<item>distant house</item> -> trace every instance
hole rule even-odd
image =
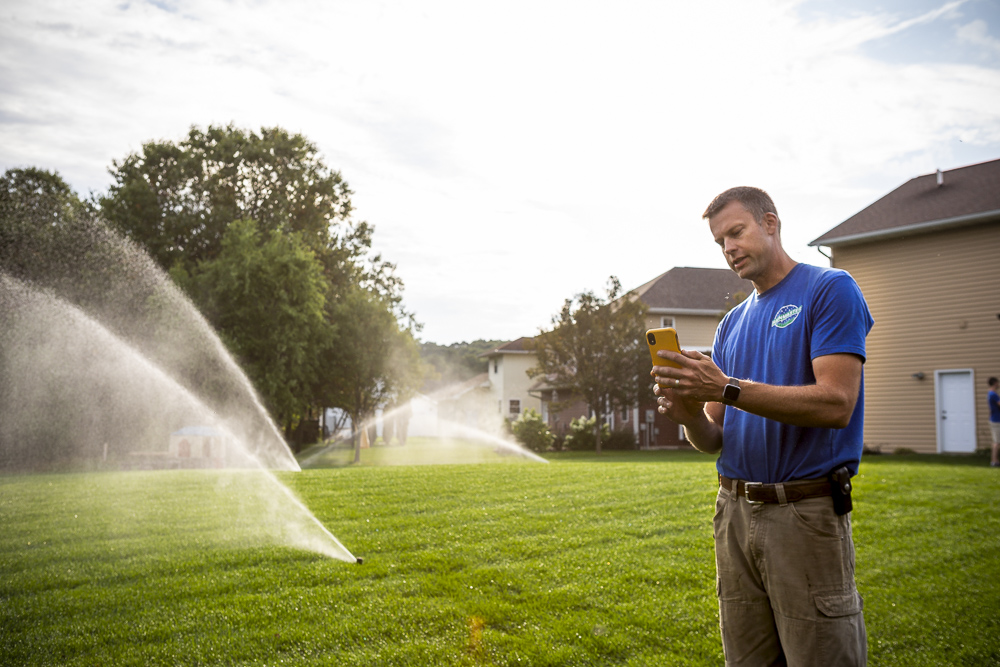
[[[182,468],[225,467],[227,462],[227,439],[223,433],[211,427],[195,426],[180,429],[170,434],[168,446],[168,456],[175,460],[175,465]]]
[[[716,327],[724,314],[749,294],[753,287],[730,270],[686,267],[677,267],[666,272],[632,291],[648,307],[646,328],[674,327],[677,331],[682,347],[710,353]],[[499,347],[485,355],[490,359],[489,380],[500,414],[515,420],[520,412],[530,407],[540,412],[554,433],[565,434],[572,419],[589,415],[586,405],[559,393],[559,388],[550,385],[544,377],[533,381],[527,379],[527,371],[537,363],[535,354],[531,350],[531,338],[522,338]],[[687,447],[681,428],[657,412],[651,393],[639,406],[606,417],[612,429],[632,429],[640,448],[665,447]],[[552,406],[561,403],[559,412]]]
[[[229,439],[224,433],[214,428],[202,426],[188,426],[180,429],[169,434],[166,450],[147,451],[132,451],[121,464],[124,469],[162,469],[219,468],[239,466],[248,464],[243,452],[230,445]]]
[[[865,369],[866,413],[864,438],[866,445],[889,451],[903,447],[926,453],[969,452],[990,446],[985,402],[988,376],[1000,376],[1000,159],[913,178],[809,244],[831,248],[833,266],[849,271],[862,289],[876,323],[868,338]]]
[[[730,269],[675,267],[634,290],[647,307],[647,328],[673,327],[677,332],[682,349],[694,349],[710,355],[716,329],[723,315],[748,296],[753,289],[752,283],[742,279]],[[681,428],[656,410],[656,403],[651,399],[640,403],[633,424],[641,448],[687,446]]]
[[[527,373],[536,363],[536,356],[530,349],[531,337],[521,337],[480,355],[488,360],[487,378],[490,396],[491,412],[503,418],[516,420],[524,410],[531,409],[541,413],[541,400],[536,396],[532,396],[529,391],[534,383]]]

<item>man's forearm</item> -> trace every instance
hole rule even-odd
[[[735,407],[759,416],[795,426],[829,428],[846,428],[853,411],[855,400],[848,394],[815,385],[795,386],[777,386],[743,381],[739,399]]]
[[[698,419],[689,424],[684,425],[686,435],[688,440],[696,449],[705,453],[713,454],[721,451],[723,442],[721,426],[712,420],[707,413],[703,411]]]

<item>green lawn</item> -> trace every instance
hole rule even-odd
[[[365,564],[351,564],[278,543],[287,536],[272,504],[255,498],[255,490],[272,488],[257,475],[194,471],[67,474],[0,477],[0,664],[25,665],[719,665],[722,660],[717,628],[711,520],[716,485],[711,457],[679,452],[552,455],[549,465],[496,456],[504,464],[374,465],[391,447],[366,450],[362,466],[347,466],[335,458],[316,462],[331,466],[280,475],[329,530]],[[987,468],[983,458],[876,456],[866,459],[857,483],[854,522],[872,665],[994,665],[1000,663],[1000,471]],[[416,441],[413,450],[437,448]]]

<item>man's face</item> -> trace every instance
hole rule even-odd
[[[715,240],[722,250],[729,265],[741,278],[752,281],[764,273],[768,265],[773,245],[773,237],[768,229],[774,227],[767,218],[763,224],[757,222],[739,201],[732,201],[709,220],[709,226]]]

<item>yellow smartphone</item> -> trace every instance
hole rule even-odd
[[[650,353],[651,360],[653,366],[669,366],[677,368],[682,366],[657,355],[658,350],[668,350],[680,353],[680,349],[678,337],[674,328],[665,328],[651,329],[646,331],[646,338]]]

